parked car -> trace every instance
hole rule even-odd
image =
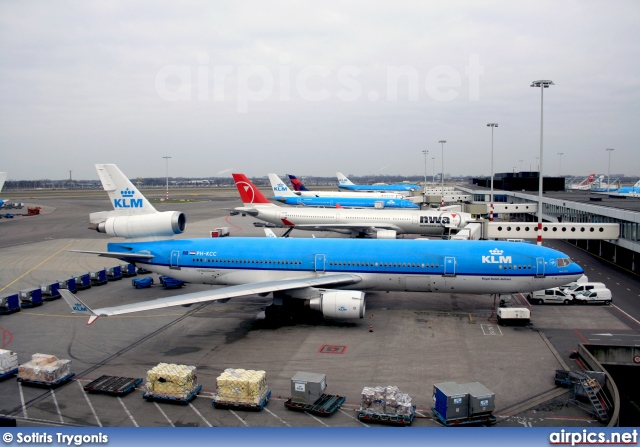
[[[558,288],[551,288],[553,289],[548,289],[536,291],[532,292],[527,295],[527,299],[533,304],[551,303],[564,304],[573,304],[574,299],[572,296]]]
[[[574,297],[576,304],[589,304],[593,303],[612,304],[612,295],[610,290],[605,288],[601,289],[594,289],[582,292],[578,294]]]
[[[606,289],[605,283],[595,282],[590,282],[588,283],[579,283],[572,286],[565,290],[565,292],[574,297],[578,294],[587,291],[595,289]]]

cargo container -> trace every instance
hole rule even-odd
[[[412,405],[412,400],[410,396],[402,392],[395,386],[389,386],[385,387],[365,387],[362,392],[361,397],[360,410],[356,417],[363,422],[371,422],[399,426],[410,426],[415,416],[415,411],[416,407]]]
[[[161,285],[166,288],[169,289],[179,288],[182,287],[185,283],[184,281],[180,280],[170,277],[162,275],[159,278]]]
[[[20,311],[20,299],[19,294],[8,295],[0,298],[0,314],[7,314]]]
[[[267,403],[271,394],[266,382],[266,373],[262,370],[254,370],[236,369],[228,368],[216,379],[217,391],[212,402],[213,408],[224,409],[233,409],[255,411],[260,411]]]
[[[134,264],[129,263],[125,263],[120,265],[122,277],[128,277],[137,276],[136,268]]]
[[[191,366],[174,364],[160,363],[147,372],[147,382],[145,386],[147,391],[142,397],[148,401],[152,401],[187,405],[201,391],[202,386],[197,384],[196,366]]]
[[[491,413],[495,407],[495,394],[479,382],[472,382],[459,385],[469,393],[469,416],[473,416]]]
[[[143,278],[136,278],[132,279],[132,284],[136,289],[147,288],[152,287],[150,286],[154,284],[154,279],[151,277],[147,277]]]
[[[497,314],[498,324],[503,325],[527,325],[530,321],[530,310],[526,308],[498,308]]]
[[[76,286],[78,290],[84,290],[90,288],[92,284],[91,283],[91,278],[90,273],[86,273],[75,277],[74,278],[76,282]]]
[[[219,227],[212,231],[211,232],[211,237],[224,237],[229,235],[230,233],[230,228],[228,227]]]
[[[70,278],[68,279],[58,280],[59,288],[62,289],[66,289],[73,293],[76,293],[78,289],[77,286],[75,278]]]
[[[291,400],[294,402],[308,403],[306,404],[314,403],[324,392],[327,387],[325,374],[312,373],[299,371],[291,378]]]
[[[107,281],[112,281],[121,280],[122,278],[121,266],[112,266],[114,267],[109,267],[105,268]]]
[[[18,362],[17,353],[7,350],[0,349],[0,380],[6,379],[18,373]]]
[[[95,271],[90,273],[91,282],[92,286],[97,286],[102,285],[107,283],[106,274],[106,269]]]
[[[42,284],[40,287],[42,299],[47,301],[57,299],[61,297],[59,290],[60,284],[57,282],[50,284]]]
[[[21,290],[19,293],[20,303],[21,307],[27,308],[28,307],[34,307],[42,305],[42,296],[40,288],[34,289]]]
[[[469,395],[467,391],[455,382],[444,382],[433,385],[433,398],[435,405],[435,410],[444,420],[449,421],[456,419],[463,419],[468,417]]]

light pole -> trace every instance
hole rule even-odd
[[[549,87],[551,85],[556,85],[550,80],[539,80],[537,81],[533,81],[530,87],[537,87],[541,88],[541,112],[540,135],[540,152],[539,156],[540,160],[539,173],[539,190],[538,213],[538,225],[537,245],[542,245],[542,207],[543,185],[543,113],[543,97],[544,89]]]
[[[168,156],[163,156],[162,159],[163,157],[166,161],[166,198],[167,202],[169,198],[169,192],[168,173],[168,159],[172,158]]]
[[[427,150],[423,150],[422,152],[424,155],[424,186],[423,190],[424,194],[426,194],[427,184],[427,156],[428,152]]]
[[[441,209],[444,205],[444,143],[446,143],[446,140],[440,140],[439,143],[441,144],[442,148],[442,158],[441,169],[442,167],[441,176]]]
[[[435,182],[435,157],[432,157],[432,183],[434,186]]]
[[[493,221],[494,215],[493,210],[494,212],[494,177],[493,160],[494,138],[494,128],[499,126],[497,123],[488,123],[486,126],[491,127],[491,136],[492,134],[491,143],[491,168],[490,191],[490,221]]]
[[[559,157],[559,178],[561,175],[561,158],[563,154],[564,153],[558,153]]]
[[[614,151],[614,149],[613,148],[609,148],[605,150],[607,151],[609,156],[608,159],[609,160],[608,165],[608,177],[607,188],[607,192],[609,192],[610,188],[610,156],[612,151]]]

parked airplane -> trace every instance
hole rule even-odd
[[[596,192],[613,192],[618,190],[618,186],[617,183],[613,183],[609,184],[605,181],[605,175],[600,175],[591,185],[591,191]]]
[[[567,187],[568,189],[577,190],[587,190],[591,189],[591,185],[593,182],[596,176],[596,174],[589,174],[589,176],[577,185],[573,184],[572,184]]]
[[[307,207],[295,208],[280,207],[270,202],[244,174],[232,174],[244,205],[235,209],[264,221],[276,224],[284,224],[292,228],[311,231],[331,231],[350,235],[354,237],[368,236],[380,239],[395,239],[397,234],[443,235],[447,229],[454,232],[463,227],[471,220],[471,214],[431,210],[383,210],[311,208]]]
[[[345,208],[402,208],[419,209],[419,206],[408,200],[393,198],[384,198],[368,196],[352,197],[347,193],[339,193],[335,192],[328,196],[313,196],[303,195],[299,196],[289,189],[287,185],[274,173],[269,173],[268,175],[274,195],[274,199],[287,205],[319,207],[327,207],[334,208],[338,206]]]
[[[402,199],[406,197],[406,196],[398,192],[355,192],[347,190],[348,191],[311,191],[306,188],[299,179],[292,175],[288,175],[293,186],[295,194],[302,196],[317,197],[331,197],[335,196],[342,197],[361,197],[370,198],[374,197],[387,198]]]
[[[337,175],[340,189],[344,189],[356,191],[370,191],[374,192],[379,191],[402,191],[406,192],[419,191],[422,189],[419,185],[407,183],[399,183],[388,185],[368,185],[354,184],[345,176],[341,173],[337,171]]]
[[[275,238],[237,238],[172,239],[167,230],[156,230],[168,224],[160,211],[138,213],[146,205],[143,199],[140,208],[113,193],[136,197],[140,194],[114,165],[96,165],[104,186],[112,199],[117,217],[123,219],[122,224],[133,223],[124,241],[108,243],[106,252],[72,250],[123,260],[154,272],[192,283],[226,285],[230,287],[192,293],[125,305],[93,309],[66,289],[60,291],[73,312],[89,316],[88,325],[101,316],[111,316],[181,305],[219,301],[225,302],[234,297],[273,293],[274,301],[281,304],[270,311],[299,309],[305,305],[327,317],[350,318],[364,318],[366,306],[364,291],[399,291],[469,293],[511,293],[545,289],[576,281],[584,271],[561,252],[537,245],[490,241],[351,240],[347,239]],[[147,226],[139,225],[141,216],[145,217]],[[152,237],[164,237],[164,240],[144,240]]]
[[[636,182],[633,186],[628,186],[622,187],[618,189],[617,193],[621,195],[639,195],[640,193],[640,181]]]

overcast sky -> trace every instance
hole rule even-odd
[[[494,171],[535,170],[540,147],[541,88],[529,88],[533,80],[548,79],[557,84],[544,90],[544,171],[546,175],[608,173],[608,148],[612,148],[611,173],[640,176],[640,1],[443,2],[331,1],[316,2],[270,1],[92,2],[0,1],[0,171],[7,171],[10,179],[65,179],[73,169],[73,179],[97,179],[94,163],[115,163],[130,177],[163,177],[169,155],[169,176],[204,177],[236,172],[259,177],[269,172],[330,176],[337,171],[354,174],[423,175],[427,150],[427,173],[439,172],[443,139],[445,172],[455,175],[489,175],[492,121],[499,124],[494,133]]]

